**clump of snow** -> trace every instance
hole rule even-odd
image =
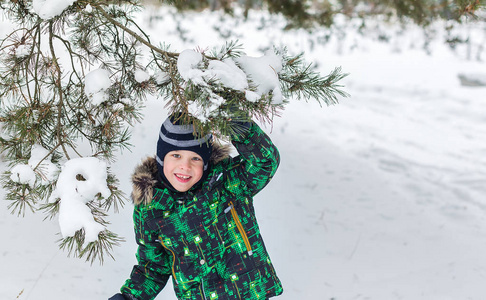
[[[203,55],[193,50],[185,50],[179,54],[178,63],[178,70],[182,78],[187,81],[191,81],[195,84],[203,87],[207,86],[207,82],[213,80],[228,88],[239,91],[245,92],[248,101],[255,102],[262,98],[266,94],[272,94],[272,102],[276,104],[282,103],[283,97],[280,87],[278,73],[282,71],[282,57],[276,54],[272,51],[268,51],[263,57],[257,57],[243,56],[234,59],[216,60],[209,61],[207,69],[203,69]],[[249,89],[249,80],[251,80],[253,85],[256,87],[256,92]]]
[[[115,111],[123,111],[125,106],[124,104],[120,103],[116,103],[112,105],[112,110]]]
[[[223,85],[227,87],[235,90],[242,91],[248,89],[248,82],[246,74],[236,65],[232,59],[226,59],[223,61],[215,60],[211,60],[208,66],[207,77],[216,79],[220,81]]]
[[[206,86],[206,82],[209,80],[215,80],[220,82],[224,86],[233,89],[242,91],[248,88],[248,83],[246,74],[237,66],[232,59],[227,59],[223,61],[217,60],[211,60],[208,64],[207,70],[203,70],[202,61],[203,63],[203,58],[202,54],[193,50],[187,49],[180,53],[177,64],[179,73],[184,80],[193,82],[198,85]]]
[[[225,99],[215,94],[211,94],[211,96],[209,104],[205,106],[202,105],[196,101],[191,101],[188,106],[188,110],[189,114],[201,121],[202,123],[206,123],[210,115],[220,107],[225,101]]]
[[[93,10],[92,6],[89,4],[87,4],[85,8],[85,12],[87,13],[91,13]]]
[[[256,102],[261,99],[261,95],[255,92],[248,90],[246,90],[245,93],[245,97],[247,101],[252,102]]]
[[[238,69],[234,63],[223,62],[219,61],[210,61],[208,69],[206,70],[201,69],[203,64],[203,57],[201,53],[188,49],[181,52],[179,55],[177,64],[179,73],[184,80],[191,82],[202,87],[208,87],[206,80],[221,80],[227,84],[231,84],[231,76],[235,73],[235,69]],[[208,89],[207,91],[208,95],[209,103],[204,105],[195,101],[188,104],[188,112],[194,117],[205,123],[212,112],[216,110],[225,100]]]
[[[149,80],[150,79],[150,75],[146,72],[142,70],[138,69],[139,70],[136,70],[134,75],[135,79],[138,83],[141,83]]]
[[[76,1],[74,0],[32,0],[32,7],[35,13],[42,19],[47,20],[59,15],[66,9]]]
[[[19,164],[14,166],[11,170],[11,174],[10,179],[14,182],[22,184],[27,184],[32,187],[35,183],[36,178],[35,173],[29,165],[23,164]]]
[[[272,99],[273,103],[278,104],[282,102],[283,98],[279,83],[278,73],[282,70],[282,58],[272,51],[268,51],[264,56],[258,57],[242,56],[236,59],[236,61],[252,81],[257,87],[256,93],[263,95],[272,92],[273,97]]]
[[[55,164],[51,162],[52,158],[52,154],[49,154],[49,151],[44,148],[40,145],[37,144],[32,146],[31,155],[30,160],[29,158],[28,164],[32,169],[36,169],[37,173],[41,176],[41,184],[45,185],[52,182],[56,179],[57,171],[58,173],[58,168]]]
[[[125,104],[126,105],[131,105],[131,100],[128,98],[124,97],[119,99],[121,103]]]
[[[170,79],[169,73],[161,71],[155,74],[155,79],[158,85],[163,84],[169,81]]]
[[[203,108],[195,101],[191,101],[188,106],[188,110],[189,114],[198,119],[202,122],[205,123],[207,120],[207,118]]]
[[[106,228],[101,224],[95,221],[90,209],[86,204],[90,201],[94,200],[98,194],[105,198],[109,197],[111,193],[107,186],[107,166],[105,162],[93,157],[79,158],[68,160],[64,165],[58,179],[55,191],[53,192],[50,201],[60,198],[59,222],[63,238],[73,236],[79,230],[84,228],[85,234],[85,243],[89,243],[97,240],[98,234]]]
[[[179,73],[183,79],[203,88],[208,86],[208,81],[215,81],[225,87],[235,90],[245,92],[246,101],[257,102],[265,95],[271,94],[273,103],[278,104],[282,103],[283,98],[279,82],[278,74],[282,69],[282,57],[271,51],[267,52],[263,57],[255,57],[243,56],[235,59],[215,60],[209,60],[207,69],[204,69],[203,58],[202,54],[193,50],[186,49],[180,53],[177,64]],[[188,110],[190,114],[203,122],[207,121],[209,115],[219,107],[226,100],[208,90],[209,96],[210,104],[203,107],[199,102],[189,103]],[[250,90],[249,79],[256,88],[256,91]]]
[[[97,69],[92,71],[85,76],[85,91],[86,95],[90,98],[92,104],[96,106],[108,100],[108,95],[107,91],[111,85],[110,73],[104,69]]]
[[[26,56],[29,55],[30,51],[30,47],[24,44],[23,45],[19,45],[15,50],[15,55],[17,58],[21,58]]]
[[[202,54],[193,50],[187,49],[180,53],[178,59],[177,64],[178,70],[182,78],[186,81],[191,81],[197,85],[206,85],[203,79],[204,72],[199,68],[203,58]]]
[[[57,166],[51,162],[52,154],[49,154],[49,151],[37,144],[32,146],[31,156],[27,164],[19,164],[15,166],[11,169],[11,174],[10,179],[14,182],[23,184],[27,184],[32,187],[33,187],[36,181],[36,173],[40,176],[41,180],[41,184],[45,185],[51,183],[56,179],[56,175],[58,170]]]

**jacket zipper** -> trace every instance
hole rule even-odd
[[[239,231],[244,241],[247,251],[250,256],[253,254],[251,246],[249,240],[245,231],[242,224],[241,223],[232,201],[229,202],[230,206],[229,206],[233,219],[234,220]]]
[[[202,291],[203,299],[206,300],[207,300],[206,294],[204,286],[204,283],[202,279],[201,283]]]
[[[175,267],[175,262],[176,256],[175,258],[175,253],[167,247],[166,246],[163,242],[162,239],[162,237],[159,237],[160,242],[163,247],[172,253],[173,257],[172,270],[172,274],[176,282],[177,283],[178,283],[177,278],[175,274],[174,265]]]

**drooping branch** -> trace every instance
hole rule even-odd
[[[160,54],[161,55],[172,58],[177,58],[179,54],[180,53],[169,52],[159,49],[161,48],[156,47],[150,43],[150,41],[145,39],[135,32],[116,20],[112,17],[103,9],[101,5],[96,4],[92,5],[109,21],[114,25],[122,29],[126,32],[128,33],[135,38],[135,39],[149,48],[153,51]]]
[[[56,54],[53,43],[54,36],[53,27],[53,21],[49,21],[49,47],[52,58],[52,63],[54,67],[54,74],[52,75],[54,80],[59,99],[57,104],[58,108],[57,129],[57,139],[63,150],[64,154],[69,161],[70,157],[65,147],[65,143],[63,141],[64,137],[63,136],[62,122],[63,98],[63,93],[61,81],[61,74],[62,72],[57,59]]]

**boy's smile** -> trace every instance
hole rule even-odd
[[[163,171],[165,176],[171,185],[179,192],[185,192],[187,191],[202,178],[204,163],[200,155],[192,151],[184,150],[177,150],[167,153],[164,159]]]

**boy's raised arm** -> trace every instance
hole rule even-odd
[[[236,168],[239,177],[243,179],[246,183],[251,192],[252,196],[256,194],[267,185],[275,173],[279,164],[280,158],[278,150],[269,137],[255,122],[245,124],[247,129],[242,133],[235,135],[231,137],[233,144],[240,155],[234,160],[238,163],[240,159],[238,168]]]

